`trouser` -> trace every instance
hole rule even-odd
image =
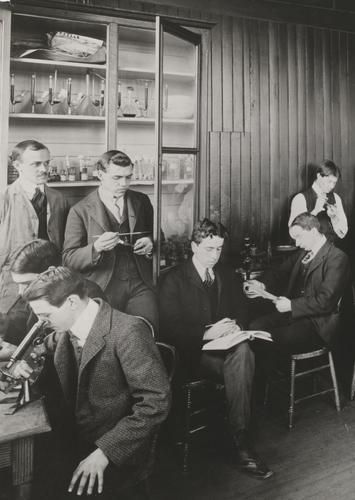
[[[203,353],[201,357],[201,374],[207,378],[211,378],[224,383],[227,403],[229,423],[233,436],[237,435],[239,431],[248,429],[250,418],[253,379],[254,373],[254,355],[247,342],[245,342],[226,352]]]
[[[252,344],[256,357],[256,374],[258,380],[267,378],[273,366],[278,363],[282,365],[289,363],[289,359],[292,354],[302,353],[318,349],[325,346],[324,342],[317,332],[316,328],[310,319],[304,318],[296,320],[292,318],[291,313],[283,313],[277,312],[258,318],[251,323],[250,329],[255,330],[266,330],[272,335],[273,343],[259,340],[255,340]]]
[[[159,324],[158,317],[158,311],[157,300],[155,292],[150,288],[138,276],[127,279],[117,279],[113,282],[111,282],[105,292],[109,304],[114,308],[127,313],[128,314],[141,316],[148,320],[153,326],[157,333]]]

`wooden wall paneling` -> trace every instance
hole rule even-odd
[[[221,215],[220,219],[230,232],[231,224],[231,220],[235,216],[231,212],[231,132],[222,132],[220,142],[220,195]]]
[[[222,66],[221,70],[222,74],[222,131],[233,131],[233,43],[232,28],[233,26],[232,19],[228,17],[222,17]]]
[[[243,20],[243,76],[244,84],[243,82],[244,96],[244,132],[250,132],[250,28],[252,23],[247,20]]]
[[[279,211],[277,215],[278,219],[278,240],[281,241],[288,237],[288,232],[287,227],[289,208],[289,200],[288,196],[289,192],[289,138],[288,134],[289,126],[289,120],[293,117],[289,117],[288,106],[288,59],[287,36],[287,25],[279,25],[279,36],[278,40],[279,56],[279,132],[280,142],[279,146],[280,154],[280,184],[279,188],[280,194],[280,198]]]
[[[241,135],[238,131],[231,134],[231,180],[230,178],[231,189],[231,252],[235,253],[240,250],[242,239],[241,222],[240,224],[241,216]]]
[[[270,231],[271,201],[270,196],[270,125],[269,121],[270,111],[270,104],[269,99],[270,95],[269,82],[269,30],[268,23],[259,23],[259,49],[260,87],[260,186],[261,190],[260,195],[260,211],[261,225],[258,239],[262,247],[266,248],[269,237]]]
[[[332,136],[333,150],[333,155],[332,159],[335,163],[340,164],[341,158],[340,124],[340,117],[339,74],[339,39],[340,35],[339,32],[331,32],[331,61],[332,89],[331,100],[332,108],[333,130]]]
[[[316,162],[320,162],[324,156],[324,89],[323,66],[323,53],[322,34],[322,30],[316,29],[314,32],[314,81],[315,97],[314,95],[315,103],[315,154]]]
[[[299,191],[298,146],[298,80],[297,76],[298,66],[296,36],[296,27],[293,25],[288,25],[287,30],[287,42],[288,52],[287,56],[288,68],[288,99],[289,121],[288,131],[289,143],[289,160],[288,164],[289,168],[288,204],[289,206],[292,196]]]
[[[307,161],[306,138],[307,134],[306,123],[306,89],[305,85],[306,79],[305,50],[305,27],[297,26],[296,31],[297,57],[297,138],[298,160],[298,190],[302,190],[306,187],[305,176],[305,169]]]
[[[244,68],[243,45],[243,21],[239,19],[233,19],[232,34],[232,54],[233,58],[232,63],[233,98],[233,131],[244,131],[245,129],[244,123],[245,119],[244,81]]]
[[[279,43],[278,28],[278,24],[270,24],[269,39],[269,66],[270,88],[270,163],[271,167],[270,184],[270,197],[272,201],[272,207],[270,221],[271,237],[272,241],[276,241],[278,237],[278,215],[280,211],[280,147],[279,124]]]
[[[250,173],[251,171],[250,167],[251,157],[251,133],[243,133],[241,136],[241,198],[240,225],[242,238],[249,233],[251,220],[251,206],[250,202],[251,198],[251,177]]]
[[[314,30],[308,27],[306,30],[306,100],[306,125],[307,163],[315,163],[316,159],[315,136],[315,97],[314,74]]]
[[[212,71],[212,80],[211,84],[212,88],[212,131],[221,131],[223,126],[222,119],[223,108],[222,95],[222,45],[221,22],[213,27],[211,35],[212,51],[211,67]]]
[[[322,29],[322,42],[323,48],[322,52],[323,58],[323,85],[324,107],[324,124],[323,128],[324,132],[324,158],[333,158],[333,143],[332,139],[333,129],[332,108],[331,101],[332,98],[331,93],[331,55],[330,32]]]
[[[220,157],[221,159],[220,150],[220,139],[221,135],[220,132],[212,132],[210,134],[209,161],[210,159],[209,167],[209,171],[210,183],[209,187],[210,193],[209,197],[210,201],[209,210],[209,217],[214,221],[221,221],[221,210],[220,187],[221,176],[220,175]]]
[[[250,25],[250,124],[252,133],[251,140],[251,168],[250,179],[251,183],[250,196],[251,219],[249,232],[254,241],[260,236],[261,189],[260,164],[260,77],[259,54],[259,28],[258,23],[254,23]]]
[[[350,107],[349,90],[349,70],[348,61],[349,57],[348,34],[341,32],[339,42],[339,88],[340,122],[340,136],[341,156],[339,164],[342,171],[342,181],[337,189],[344,199],[346,210],[350,203],[353,193],[352,178],[350,170],[350,159],[349,144],[350,140],[349,133],[349,111]]]

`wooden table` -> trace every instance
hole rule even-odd
[[[12,480],[14,488],[14,498],[17,500],[29,500],[31,492],[31,485],[33,474],[33,462],[34,436],[51,430],[44,407],[43,400],[38,400],[34,401],[25,406],[12,415],[6,415],[12,404],[8,403],[1,403],[0,399],[0,467],[11,466],[12,470]]]

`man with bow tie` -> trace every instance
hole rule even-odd
[[[275,269],[266,273],[261,282],[255,280],[249,281],[245,291],[246,295],[251,298],[258,296],[257,289],[265,289],[280,296],[274,302],[277,311],[254,321],[251,325],[251,329],[260,329],[270,331],[274,341],[273,346],[283,353],[290,354],[305,352],[332,344],[337,334],[340,319],[339,308],[340,301],[350,283],[350,268],[348,257],[331,243],[320,230],[320,223],[317,217],[306,212],[297,216],[292,222],[289,232],[301,252],[297,252]]]
[[[36,238],[40,238],[52,241],[61,252],[63,246],[65,225],[69,208],[68,203],[62,193],[47,186],[50,155],[48,148],[43,144],[34,140],[28,140],[18,143],[13,150],[11,156],[12,164],[18,173],[18,179],[6,188],[0,198],[0,309],[3,314],[7,312],[17,294],[17,287],[12,281],[10,276],[9,267],[12,252],[20,246]]]
[[[254,374],[254,355],[246,341],[226,351],[201,351],[204,342],[227,334],[230,329],[231,320],[235,320],[234,329],[247,324],[247,309],[241,281],[235,270],[219,262],[226,234],[224,227],[205,219],[196,224],[191,239],[192,258],[176,267],[162,277],[160,289],[160,324],[162,337],[178,349],[182,375],[188,380],[204,377],[224,382],[228,408],[229,424],[237,456],[238,465],[246,472],[261,479],[266,479],[272,475],[272,471],[264,464],[250,447],[249,432],[252,387]]]
[[[152,280],[152,262],[151,258],[153,247],[153,209],[148,195],[129,189],[133,173],[133,165],[131,159],[122,151],[112,150],[103,154],[97,164],[98,175],[100,182],[99,188],[72,207],[69,214],[66,229],[63,256],[64,264],[82,273],[91,280],[96,282],[104,292],[111,306],[127,313],[142,316],[148,320],[156,327],[158,322],[158,316],[155,292]]]

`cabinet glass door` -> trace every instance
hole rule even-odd
[[[158,204],[160,211],[157,223],[159,229],[156,236],[160,253],[157,257],[157,268],[173,265],[187,258],[190,252],[189,242],[194,222],[195,186],[199,153],[198,129],[200,66],[200,49],[201,39],[199,35],[172,23],[157,20],[157,51],[159,55],[157,62],[157,80],[160,84],[159,93],[157,92],[160,108],[158,120],[157,141],[159,173],[159,181],[157,187]]]
[[[12,20],[10,75],[9,151],[17,143],[29,138],[38,140],[48,146],[51,154],[50,179],[53,187],[69,189],[74,186],[93,186],[97,184],[95,165],[97,158],[107,149],[106,140],[107,101],[106,96],[107,25],[101,24],[18,14],[14,14]],[[8,182],[12,182],[16,176],[16,172],[9,167]],[[81,196],[86,193],[81,189]]]

